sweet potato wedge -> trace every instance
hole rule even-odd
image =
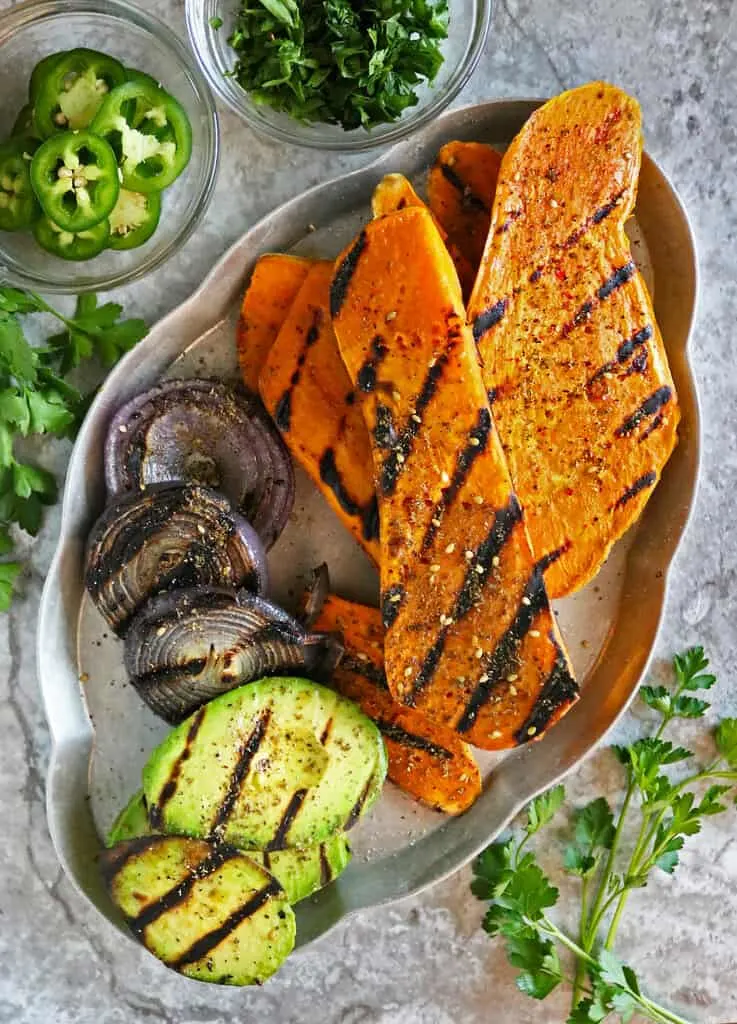
[[[393,173],[385,176],[376,188],[372,198],[372,212],[374,217],[378,217],[401,210],[409,206],[417,206],[426,208],[426,204],[415,191],[409,180],[399,173]],[[478,266],[478,259],[473,266],[462,250],[455,242],[451,242],[444,227],[433,213],[434,222],[453,260],[465,295],[469,294]]]
[[[384,671],[383,645],[384,631],[379,610],[329,594],[314,625],[314,629],[342,633],[347,652],[332,676],[333,684],[341,694],[356,702],[366,714],[376,722],[385,739],[388,756],[388,777],[403,790],[429,806],[452,815],[460,814],[472,804],[481,792],[480,773],[470,748],[453,730],[430,721],[417,711],[395,702],[389,691]]]
[[[310,476],[337,514],[375,562],[379,556],[377,503],[370,470],[371,462],[370,442],[362,414],[355,402],[352,385],[340,355],[329,314],[329,293],[333,270],[332,262],[320,261],[312,265],[265,360],[259,379],[259,390],[263,401],[293,455]]]
[[[577,690],[548,602],[542,576],[544,566],[534,563],[522,516],[491,415],[453,264],[427,209],[411,207],[370,222],[338,259],[331,289],[331,312],[343,360],[355,385],[370,434],[380,515],[382,614],[386,631],[385,662],[388,685],[395,699],[458,731],[473,744],[490,749],[508,748],[537,736],[575,700]]]
[[[307,275],[312,261],[303,258],[281,254],[265,254],[257,260],[244,296],[237,328],[236,339],[239,364],[243,381],[252,391],[257,392],[259,376],[267,354],[285,319],[288,311]]]
[[[486,249],[468,310],[484,369],[484,378],[536,557],[550,559],[545,584],[554,598],[577,590],[595,575],[614,543],[640,515],[677,440],[678,406],[664,348],[646,286],[633,260],[624,226],[634,207],[641,152],[640,110],[636,101],[614,86],[597,82],[559,95],[533,114],[504,156]]]
[[[458,262],[454,257],[465,296],[469,294],[482,258],[489,229],[492,205],[502,156],[489,145],[477,142],[450,141],[441,148],[428,176],[428,203],[431,211],[445,232],[449,248],[455,249],[464,261],[462,273]]]

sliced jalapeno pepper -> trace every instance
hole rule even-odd
[[[161,195],[157,192],[146,194],[132,192],[121,188],[117,204],[110,215],[110,239],[108,245],[110,249],[119,250],[132,249],[145,243],[153,234],[158,226],[161,210]]]
[[[76,233],[65,231],[43,215],[34,226],[33,231],[36,242],[46,251],[65,260],[80,261],[91,259],[103,251],[107,246],[110,230],[109,221],[106,219],[92,227]]]
[[[29,227],[40,211],[31,182],[30,171],[33,149],[38,145],[37,141],[25,138],[10,139],[0,147],[0,231],[16,231]]]
[[[126,73],[122,64],[113,58],[93,50],[76,49],[62,55],[58,62],[52,64],[41,81],[35,101],[35,116],[38,129],[44,138],[69,129],[75,130],[86,128],[94,118],[107,94],[126,80]]]
[[[36,132],[33,114],[33,107],[29,104],[21,109],[12,128],[11,136],[16,137],[38,138]]]
[[[126,72],[127,80],[145,83],[150,87],[156,89],[162,88],[159,82],[152,76],[139,70],[127,67]]]
[[[38,98],[41,87],[53,67],[66,55],[68,51],[62,51],[50,54],[43,58],[37,63],[32,72],[29,83],[29,98],[33,106]]]
[[[191,156],[192,142],[191,126],[185,110],[175,99],[162,89],[153,87],[144,81],[131,81],[113,90],[106,98],[90,127],[111,145],[121,166],[123,187],[132,191],[147,193],[167,189],[185,168]]]
[[[114,152],[105,141],[89,131],[59,133],[42,143],[34,155],[31,167],[31,179],[35,193],[46,215],[61,228],[68,232],[81,232],[106,219],[117,202],[120,188],[117,163]]]

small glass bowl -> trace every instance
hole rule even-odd
[[[218,124],[212,93],[186,45],[162,22],[143,9],[124,0],[30,0],[10,8],[0,16],[0,141],[9,135],[18,112],[26,104],[29,79],[33,67],[46,54],[84,46],[110,54],[129,66],[150,74],[184,105],[192,125],[193,147],[190,164],[173,185],[163,193],[160,225],[150,240],[139,248],[119,251],[107,250],[88,262],[68,262],[39,248],[30,232],[0,232],[0,277],[24,287],[47,292],[78,292],[108,290],[140,278],[163,263],[181,248],[203,217],[214,191],[218,154]]]
[[[362,129],[347,132],[339,126],[324,124],[304,124],[267,106],[254,103],[234,78],[228,76],[236,61],[236,55],[228,44],[239,0],[186,0],[187,27],[194,52],[212,88],[225,103],[254,129],[276,140],[325,150],[348,151],[363,151],[401,139],[431,121],[448,106],[469,79],[481,56],[491,20],[493,0],[450,0],[449,38],[441,45],[445,59],[433,84],[418,88],[418,105],[407,109],[399,120],[367,131]],[[222,19],[222,27],[212,28],[218,19]]]

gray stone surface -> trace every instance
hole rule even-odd
[[[43,782],[48,743],[36,686],[33,647],[38,596],[53,547],[56,521],[52,512],[42,537],[30,550],[31,566],[23,597],[0,623],[0,805],[2,809],[0,912],[0,1022],[31,1024],[126,1024],[153,1020],[181,1024],[270,1021],[293,1024],[456,1024],[564,1021],[567,1005],[565,993],[538,1005],[517,993],[501,949],[479,932],[481,908],[469,894],[465,870],[420,898],[355,918],[308,952],[293,958],[277,978],[260,991],[220,991],[179,980],[126,942],[79,899],[59,871],[45,826]],[[631,90],[643,104],[648,148],[671,175],[693,218],[700,250],[701,311],[692,347],[704,412],[704,469],[699,501],[691,529],[678,557],[658,652],[663,659],[692,641],[705,644],[723,681],[714,701],[720,713],[737,713],[737,682],[732,655],[737,607],[737,528],[735,524],[737,396],[733,329],[737,298],[737,214],[733,200],[737,171],[737,4],[731,0],[621,0],[569,0],[565,5],[534,0],[499,0],[487,52],[461,100],[467,102],[499,96],[549,94],[592,78],[605,77]],[[633,899],[619,938],[620,949],[640,970],[652,994],[698,1023],[737,1020],[737,941],[737,853],[733,815],[714,819],[688,847],[676,878],[659,877]],[[127,311],[155,319],[188,295],[228,244],[274,204],[360,160],[280,147],[253,136],[231,113],[222,112],[223,158],[216,196],[206,222],[179,257],[154,276],[122,295]],[[568,780],[569,794],[577,803],[602,790],[616,796],[620,780],[610,752],[604,747]],[[182,0],[162,0],[156,8],[183,31]],[[635,734],[643,718],[633,711],[610,739]],[[68,451],[57,444],[46,454],[61,469]],[[702,728],[682,728],[683,740],[699,734]]]

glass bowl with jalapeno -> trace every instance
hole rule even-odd
[[[160,20],[125,0],[30,0],[3,13],[0,43],[0,277],[39,291],[73,291],[104,290],[130,282],[159,266],[183,245],[203,217],[214,188],[218,151],[218,121],[209,87],[183,43]]]

